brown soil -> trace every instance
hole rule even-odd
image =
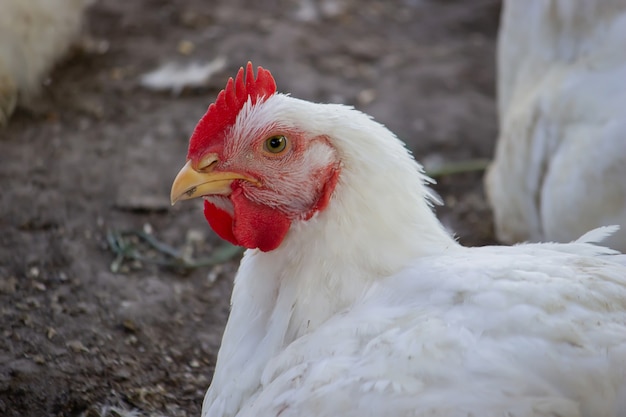
[[[164,243],[199,258],[211,256],[213,249],[227,250],[205,224],[199,202],[168,207],[170,183],[185,158],[187,140],[195,124],[230,75],[249,60],[272,70],[280,90],[308,100],[351,103],[384,123],[406,141],[418,159],[429,164],[491,157],[496,133],[494,98],[494,44],[500,4],[495,0],[394,0],[390,1],[220,0],[108,0],[95,3],[87,15],[86,34],[109,47],[75,52],[54,71],[41,96],[29,110],[20,109],[0,137],[0,416],[116,416],[106,405],[138,410],[145,415],[199,416],[203,395],[209,384],[225,320],[237,258],[210,267],[184,268],[155,262],[172,260],[129,232],[142,231]],[[468,245],[493,242],[491,215],[485,203],[480,172],[443,176],[436,188],[448,205],[438,210],[441,218]],[[206,62],[221,56],[228,58],[226,68],[213,76],[208,86],[174,94],[149,92],[138,85],[139,76],[165,62]],[[125,245],[127,254],[133,251],[145,260],[126,260],[111,250],[107,237]]]

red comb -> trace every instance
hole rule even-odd
[[[205,114],[200,120],[191,136],[187,158],[190,159],[202,156],[203,152],[213,144],[219,144],[223,141],[226,130],[233,125],[239,112],[250,97],[252,104],[256,104],[259,100],[263,101],[276,92],[276,84],[270,72],[259,66],[255,80],[252,63],[248,62],[246,68],[244,82],[244,69],[240,67],[235,81],[230,77],[225,88],[219,93],[215,102],[211,104]]]

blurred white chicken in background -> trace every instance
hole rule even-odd
[[[43,79],[57,61],[65,54],[79,32],[87,0],[0,0],[0,126],[6,124],[16,105],[21,101],[36,93]]]
[[[497,237],[507,243],[529,240],[571,241],[588,230],[603,225],[619,224],[623,229],[605,243],[622,251],[626,250],[626,0],[532,0],[522,1],[504,0],[497,54],[497,85],[500,134],[495,159],[486,177],[486,190],[494,210]]]

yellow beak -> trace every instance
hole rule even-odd
[[[210,195],[229,195],[231,192],[231,183],[235,180],[244,180],[257,184],[256,180],[241,174],[233,172],[213,172],[214,163],[218,159],[214,156],[210,155],[204,158],[199,169],[193,167],[191,159],[187,162],[177,175],[172,185],[170,197],[172,206],[179,201]]]

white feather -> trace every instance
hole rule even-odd
[[[152,71],[141,76],[140,79],[140,85],[150,90],[159,91],[170,91],[174,94],[178,94],[185,88],[190,87],[194,88],[206,86],[212,76],[226,67],[226,59],[223,57],[218,57],[210,62],[202,64],[193,62],[185,64],[173,63],[167,63]]]
[[[608,226],[599,227],[588,232],[576,240],[577,243],[599,243],[605,240],[618,231],[620,227],[616,225]]]

